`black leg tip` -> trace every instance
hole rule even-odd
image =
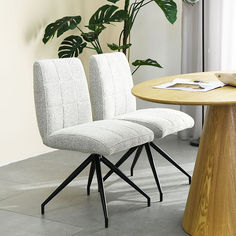
[[[103,178],[103,182],[105,182],[107,180],[108,176],[106,174]]]
[[[147,201],[147,206],[150,207],[151,205],[151,199],[149,197]]]
[[[41,205],[41,213],[43,216],[45,211],[44,210],[44,205]]]
[[[164,201],[163,200],[163,194],[161,192],[160,197],[160,202]]]
[[[131,169],[130,175],[133,176],[133,171]]]
[[[191,183],[191,177],[189,177],[189,186]]]
[[[105,228],[108,228],[108,218],[105,218]]]
[[[90,196],[90,190],[87,190],[87,196]]]

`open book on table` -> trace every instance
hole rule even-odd
[[[207,82],[197,81],[199,80],[192,81],[192,79],[187,79],[177,78],[170,82],[154,86],[153,87],[153,88],[157,88],[175,90],[192,91],[201,92],[205,92],[221,87],[225,86],[225,84],[220,81],[213,81]]]

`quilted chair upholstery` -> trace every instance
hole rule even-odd
[[[90,89],[91,93],[90,93],[93,110],[93,116],[94,120],[114,119],[114,117],[136,111],[136,101],[135,97],[131,94],[131,90],[133,86],[133,81],[129,65],[124,54],[122,53],[111,53],[105,54],[95,55],[91,57],[90,62],[90,74],[89,81]]]
[[[191,116],[187,115],[187,114],[176,110],[165,108],[150,108],[148,109],[141,109],[134,112],[121,115],[115,117],[116,119],[123,120],[131,121],[142,125],[149,128],[150,129],[154,132],[155,136],[155,138],[162,138],[166,136],[193,126],[194,122]]]
[[[114,119],[119,119],[126,120],[138,123],[150,128],[153,131],[156,138],[162,138],[170,134],[189,128],[193,127],[194,121],[190,116],[183,112],[165,108],[143,109],[136,111],[136,106],[135,97],[130,93],[133,86],[133,80],[129,65],[125,55],[119,52],[117,53],[110,53],[97,55],[93,55],[90,60],[90,77],[89,79],[94,120]]]
[[[153,139],[153,133],[148,130],[143,126],[139,125],[139,126],[131,122],[124,121],[118,120],[106,120],[102,121],[99,121],[87,123],[63,129],[55,132],[47,138],[47,145],[51,147],[59,149],[79,151],[85,153],[95,153],[106,156],[110,155],[114,153],[129,149],[129,148],[141,145],[141,144],[149,142]]]
[[[43,139],[46,141],[47,137],[56,131],[69,127],[92,121],[92,117],[89,93],[85,75],[82,64],[78,59],[49,59],[35,62],[34,67],[34,92],[36,111],[40,133]]]
[[[156,138],[162,138],[170,134],[189,128],[193,127],[194,121],[190,116],[180,111],[164,108],[144,109],[136,110],[136,105],[135,98],[132,94],[131,91],[133,84],[132,76],[127,58],[123,53],[118,52],[116,53],[111,53],[95,55],[91,56],[90,61],[90,91],[92,104],[93,116],[95,120],[103,120],[110,119],[130,121],[147,127],[153,131]],[[191,180],[191,176],[178,165],[172,158],[153,142],[149,145],[188,177],[190,184]],[[158,189],[160,193],[160,201],[162,201],[163,194],[160,185],[154,164],[150,159],[149,160]],[[140,146],[135,155],[131,168],[131,177],[133,174],[133,170],[142,151],[142,146]],[[111,175],[110,171],[105,177],[107,178]],[[151,150],[146,149],[148,156]],[[124,160],[120,160],[117,164],[119,164]]]
[[[79,59],[71,58],[67,59],[57,59],[37,61],[34,65],[34,86],[36,110],[39,128],[44,144],[53,148],[68,150],[74,150],[89,153],[95,153],[103,155],[109,155],[115,152],[119,152],[150,141],[153,139],[153,133],[148,129],[143,126],[124,121],[110,121],[92,122],[92,117],[91,106],[87,82],[82,64]]]
[[[91,164],[87,188],[87,194],[90,195],[90,186],[96,169],[96,171],[105,220],[105,227],[108,227],[108,216],[100,163],[103,163],[134,188],[147,199],[148,205],[150,207],[150,198],[137,186],[130,180],[115,166],[104,156],[108,155],[131,148],[128,152],[133,152],[137,149],[139,145],[145,145],[153,140],[154,136],[153,132],[145,127],[128,121],[118,120],[112,120],[92,121],[92,116],[90,99],[87,82],[82,64],[80,60],[76,58],[67,58],[65,59],[53,59],[37,61],[34,65],[34,90],[37,120],[41,136],[45,145],[53,148],[78,151],[92,154],[74,171],[67,178],[41,205],[41,213],[44,214],[45,205],[53,198],[77,176],[86,167]]]

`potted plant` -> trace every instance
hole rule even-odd
[[[161,8],[167,20],[172,24],[177,20],[177,6],[174,0],[136,0],[132,1],[128,0],[124,1],[123,7],[119,7],[115,4],[121,0],[106,0],[110,2],[98,8],[91,17],[87,25],[85,25],[87,30],[82,30],[81,26],[82,20],[82,16],[67,16],[57,20],[46,27],[43,39],[44,45],[55,36],[60,37],[66,32],[70,30],[78,29],[78,34],[74,34],[64,38],[58,50],[58,55],[60,58],[69,57],[78,57],[79,54],[83,53],[84,49],[94,50],[97,54],[103,53],[99,38],[104,30],[115,22],[123,23],[123,28],[116,43],[106,44],[113,51],[123,51],[123,53],[127,55],[128,50],[132,45],[130,41],[130,34],[137,16],[142,8],[149,4],[154,4]],[[134,72],[141,66],[152,66],[162,68],[160,64],[155,60],[149,58],[147,59],[137,59],[132,63],[136,68]]]

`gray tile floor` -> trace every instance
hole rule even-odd
[[[86,187],[88,170],[86,170],[46,206],[46,211],[43,217],[40,214],[40,204],[51,192],[57,186],[86,158],[86,155],[81,153],[61,151],[56,151],[51,153],[46,154],[8,165],[0,168],[0,235],[7,236],[23,235],[26,236],[52,235],[63,236],[101,236],[132,235],[139,236],[143,235],[158,236],[177,236],[186,235],[181,228],[181,220],[183,216],[186,200],[189,188],[187,178],[157,154],[153,152],[164,194],[164,200],[161,204],[159,201],[159,195],[144,152],[136,166],[134,177],[131,179],[138,185],[151,197],[152,201],[151,207],[146,207],[146,200],[137,192],[113,174],[105,183],[105,187],[108,205],[109,217],[109,229],[104,229],[104,220],[99,195],[97,191],[96,178],[93,182],[91,192],[91,196],[87,197],[86,192]],[[188,142],[180,141],[174,135],[157,142],[165,150],[171,155],[191,174],[197,152],[197,148],[191,147]],[[132,158],[124,164],[121,168],[128,176]],[[114,155],[109,158],[114,163],[122,153],[118,155]],[[102,173],[106,173],[107,169],[105,167]]]

